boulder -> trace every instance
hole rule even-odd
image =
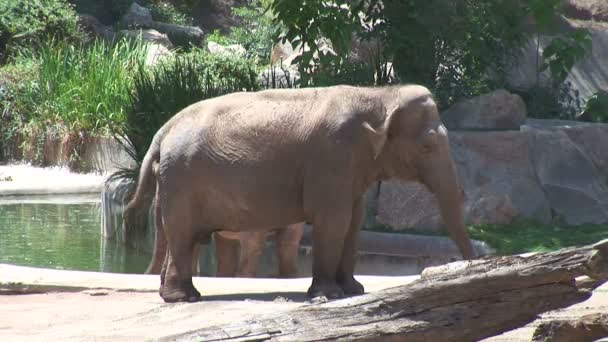
[[[576,225],[587,223],[600,224],[608,222],[608,186],[606,182],[607,169],[598,169],[597,165],[605,165],[605,152],[600,152],[599,145],[591,151],[597,161],[592,159],[583,148],[587,145],[600,142],[591,142],[583,137],[586,132],[576,131],[570,133],[580,144],[575,143],[566,132],[570,129],[566,127],[560,129],[555,127],[545,129],[526,125],[522,127],[528,138],[532,164],[540,184],[548,200],[553,211],[557,217],[564,220],[567,224]],[[589,138],[598,131],[592,132]]]
[[[128,27],[133,27],[146,26],[152,23],[153,19],[150,10],[144,7],[139,5],[135,2],[133,2],[126,13],[125,13],[121,19],[122,23]]]
[[[382,182],[378,202],[376,222],[398,230],[403,229],[417,229],[437,231],[441,228],[441,218],[436,198],[433,194],[428,191],[424,185],[414,182],[387,181],[389,182]]]
[[[243,57],[247,54],[245,48],[238,44],[233,44],[225,46],[212,41],[207,42],[207,49],[210,53],[215,54]]]
[[[604,0],[563,0],[563,9],[566,16],[574,19],[585,20],[608,21],[608,1]]]
[[[153,43],[161,45],[168,49],[172,49],[173,45],[166,34],[163,34],[155,30],[151,29],[141,29],[137,30],[125,30],[121,31],[121,34],[126,37],[138,39],[140,36],[142,40]]]
[[[283,62],[286,60],[292,55],[294,54],[294,50],[292,46],[288,41],[284,43],[277,43],[272,47],[270,59],[270,64],[273,65],[281,63],[286,64]]]
[[[173,55],[174,54],[163,45],[154,43],[150,43],[149,46],[146,58],[146,65],[153,65],[165,58]]]
[[[547,222],[551,217],[550,207],[530,167],[528,151],[528,140],[523,132],[516,131],[507,132],[450,132],[451,152],[461,180],[465,195],[465,221],[472,224],[489,223],[509,223],[518,218],[527,218]],[[414,183],[383,182],[380,192],[377,221],[397,229],[410,228],[437,230],[442,226],[440,214],[435,197],[424,186]]]
[[[153,21],[144,26],[147,28],[151,28],[167,35],[172,43],[177,46],[187,47],[191,44],[198,45],[200,46],[204,40],[204,33],[199,27],[193,26],[184,26]]]
[[[109,40],[116,38],[117,34],[109,27],[104,25],[95,17],[91,15],[85,14],[78,14],[78,22],[79,26],[83,28],[85,32],[86,32],[92,36],[101,38]]]
[[[441,114],[442,120],[448,129],[457,130],[461,129],[468,130],[519,130],[519,128],[525,121],[527,113],[525,104],[519,95],[512,94],[505,90],[500,89],[491,93],[462,101],[452,106]]]
[[[262,71],[259,75],[259,81],[262,88],[293,88],[296,86],[296,82],[300,79],[300,74],[298,70],[284,65],[273,65]]]

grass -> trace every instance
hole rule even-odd
[[[114,125],[121,125],[125,120],[125,110],[128,106],[133,81],[132,72],[145,61],[147,46],[138,41],[134,42],[124,39],[112,44],[99,40],[87,46],[75,46],[60,41],[45,43],[35,55],[23,57],[36,61],[38,68],[37,76],[23,96],[29,97],[28,103],[32,104],[31,112],[39,116],[40,121],[63,124],[71,130],[85,130],[91,132],[99,132]]]
[[[544,252],[557,250],[566,247],[588,245],[608,238],[608,224],[600,225],[589,224],[574,226],[554,222],[546,224],[533,221],[522,220],[508,224],[483,224],[466,226],[472,239],[483,241],[496,249],[496,253],[500,255],[509,255],[530,252]],[[381,232],[441,236],[448,235],[444,232],[432,232],[412,229],[397,231],[385,226],[377,225],[369,230]]]
[[[588,224],[575,226],[571,226],[561,223],[554,223],[546,224],[530,221],[520,221],[511,224],[503,225],[491,225],[489,224],[469,226],[468,228],[471,238],[486,242],[496,249],[498,254],[507,255],[528,252],[540,252],[553,251],[561,248],[575,246],[580,246],[594,243],[603,239],[608,239],[608,225],[596,225]]]

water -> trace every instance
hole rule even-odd
[[[99,196],[55,197],[51,198],[42,196],[37,198],[28,197],[27,199],[3,197],[0,203],[0,263],[60,269],[110,272],[119,273],[143,273],[151,257],[149,252],[140,251],[112,241],[103,239],[100,230],[101,220]]]
[[[58,269],[140,274],[144,272],[151,258],[151,241],[143,240],[132,243],[140,246],[139,250],[105,238],[101,236],[101,204],[99,195],[84,195],[70,196],[54,196],[0,197],[0,263]],[[416,260],[373,254],[360,254],[356,269],[356,274],[379,275],[407,275],[420,273],[421,267]],[[260,256],[258,264],[258,277],[273,277],[277,275],[277,264],[274,246],[270,242]],[[200,260],[201,276],[214,276],[216,267],[214,245],[202,245]],[[312,262],[312,254],[309,247],[301,246],[298,260],[298,276],[302,277],[311,276]]]

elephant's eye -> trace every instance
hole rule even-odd
[[[432,145],[428,144],[424,144],[426,145],[423,145],[422,149],[423,153],[431,153],[433,149]]]

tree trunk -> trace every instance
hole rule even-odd
[[[576,319],[566,320],[555,320],[541,323],[534,332],[532,342],[591,342],[603,338],[608,337],[608,313],[593,313]]]
[[[569,306],[589,298],[593,289],[608,280],[608,239],[591,246],[563,249],[555,252],[490,258],[470,261],[461,261],[424,270],[420,279],[409,284],[355,297],[318,304],[304,305],[281,315],[273,314],[231,324],[206,328],[167,338],[167,340],[228,341],[323,341],[331,340],[368,341],[473,341],[496,335],[522,326],[536,319],[538,314],[548,311]]]

